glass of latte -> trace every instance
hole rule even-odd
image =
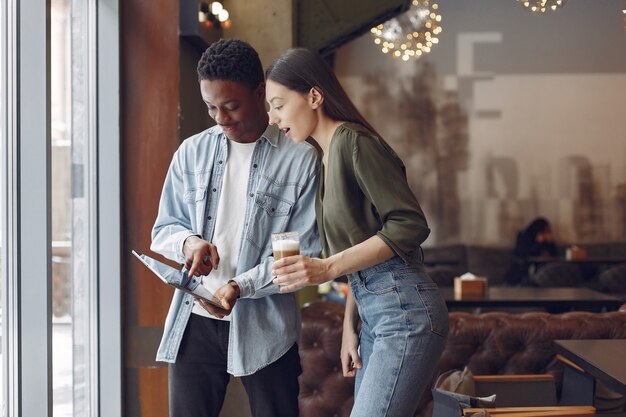
[[[284,232],[282,233],[272,233],[272,244],[273,254],[276,261],[282,258],[301,254],[300,253],[299,232]]]
[[[282,233],[272,233],[272,244],[273,254],[276,261],[283,258],[300,254],[299,232],[284,232]],[[287,285],[290,283],[282,283],[281,286]]]

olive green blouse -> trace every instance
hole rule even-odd
[[[325,181],[320,181],[316,209],[318,226],[326,254],[330,256],[362,242],[376,234],[398,255],[406,262],[412,264],[421,262],[420,244],[425,241],[430,232],[423,212],[408,185],[403,163],[387,143],[362,126],[351,123],[344,123],[336,129],[329,147]]]

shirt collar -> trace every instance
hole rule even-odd
[[[277,147],[280,134],[280,130],[277,126],[269,123],[266,129],[261,136],[261,138],[265,138],[272,146]]]
[[[280,135],[280,129],[276,125],[268,124],[265,130],[259,139],[260,140],[264,139],[268,141],[272,146],[276,147],[278,146],[278,142]],[[222,140],[228,140],[227,136],[223,132],[219,125],[215,125],[212,129],[218,129],[219,134],[222,135]]]

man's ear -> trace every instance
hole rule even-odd
[[[255,97],[265,103],[265,93],[266,89],[265,86],[265,82],[262,82],[255,88],[254,93]]]
[[[324,96],[322,92],[316,87],[312,87],[309,92],[309,101],[311,108],[315,110],[316,109],[321,107],[323,103],[324,99]]]

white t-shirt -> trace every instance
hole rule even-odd
[[[212,270],[208,276],[202,277],[202,285],[212,293],[224,285],[235,276],[241,241],[247,200],[247,190],[252,156],[256,143],[240,143],[228,140],[229,148],[216,215],[216,222],[213,237],[211,241],[217,248],[220,260],[217,270]],[[193,313],[216,319],[219,319],[211,315],[199,304],[194,303]],[[221,320],[230,320],[230,316],[226,316]]]

